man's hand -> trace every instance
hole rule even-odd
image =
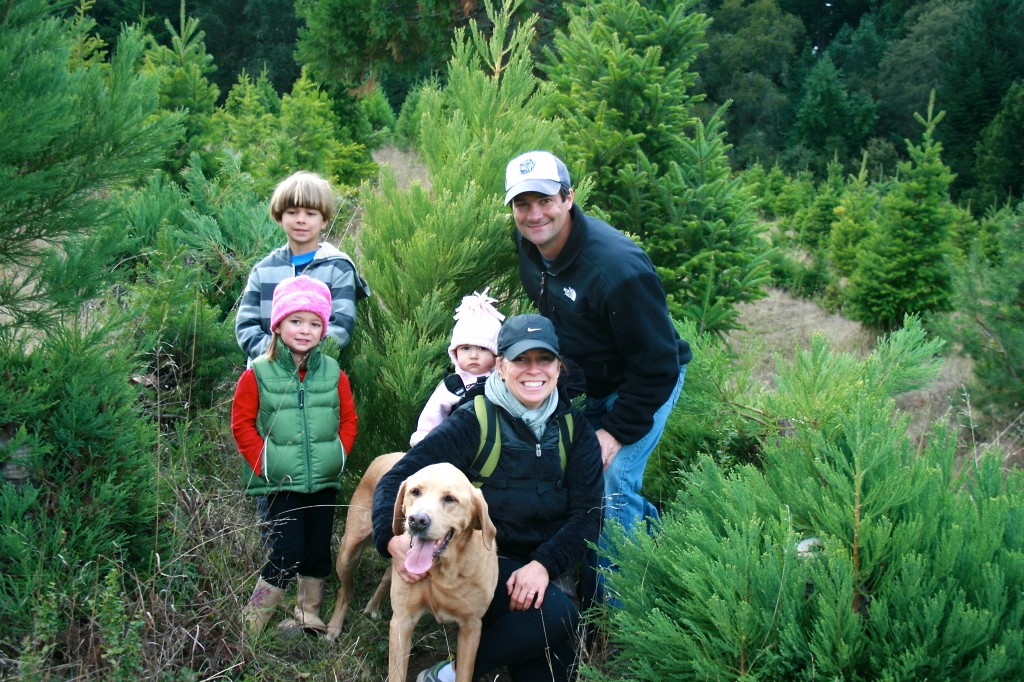
[[[604,470],[606,470],[623,445],[612,435],[604,429],[598,429],[596,432],[601,448],[601,456]]]
[[[531,605],[539,609],[544,601],[544,595],[549,582],[549,575],[543,565],[536,561],[531,562],[513,572],[506,583],[507,590],[510,597],[510,611],[524,611],[529,609]]]
[[[405,560],[409,547],[407,535],[398,535],[392,537],[388,544],[388,551],[392,558],[393,565],[398,574],[404,582],[411,584],[418,582],[426,578],[429,572],[420,574],[409,572],[405,567]]]

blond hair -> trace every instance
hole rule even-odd
[[[275,360],[281,351],[279,347],[283,347],[287,352],[289,349],[281,340],[280,336],[277,332],[273,333],[267,348],[264,354],[267,359],[271,361]],[[305,353],[296,368],[300,370],[305,369],[309,354]]]
[[[286,209],[297,207],[315,209],[321,213],[325,222],[330,222],[334,215],[336,208],[336,202],[334,192],[330,182],[318,174],[307,171],[298,171],[282,181],[276,186],[271,198],[269,210],[271,217],[279,223]]]

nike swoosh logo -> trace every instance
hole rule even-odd
[[[528,332],[532,332],[541,331],[541,328],[532,328],[528,327],[527,330]]]

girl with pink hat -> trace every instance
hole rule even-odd
[[[327,630],[319,615],[325,579],[332,569],[331,540],[337,495],[344,464],[357,435],[357,414],[348,377],[333,358],[322,354],[319,347],[331,315],[331,294],[326,284],[305,275],[285,279],[274,289],[271,318],[272,337],[265,353],[253,361],[238,380],[232,407],[232,432],[244,462],[242,470],[247,495],[255,496],[270,554],[250,599],[242,610],[242,620],[251,636],[261,633],[292,582],[297,582],[295,617],[282,622],[278,629]]]

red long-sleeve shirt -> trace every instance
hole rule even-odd
[[[232,408],[231,425],[233,435],[240,452],[253,469],[256,475],[262,475],[261,466],[264,441],[256,427],[259,405],[259,394],[258,383],[252,368],[247,368],[237,382]],[[344,448],[346,457],[350,455],[358,432],[358,418],[349,380],[345,372],[341,371],[338,384],[338,392],[340,404],[340,420],[339,437]],[[305,378],[305,370],[299,370],[300,381]]]

